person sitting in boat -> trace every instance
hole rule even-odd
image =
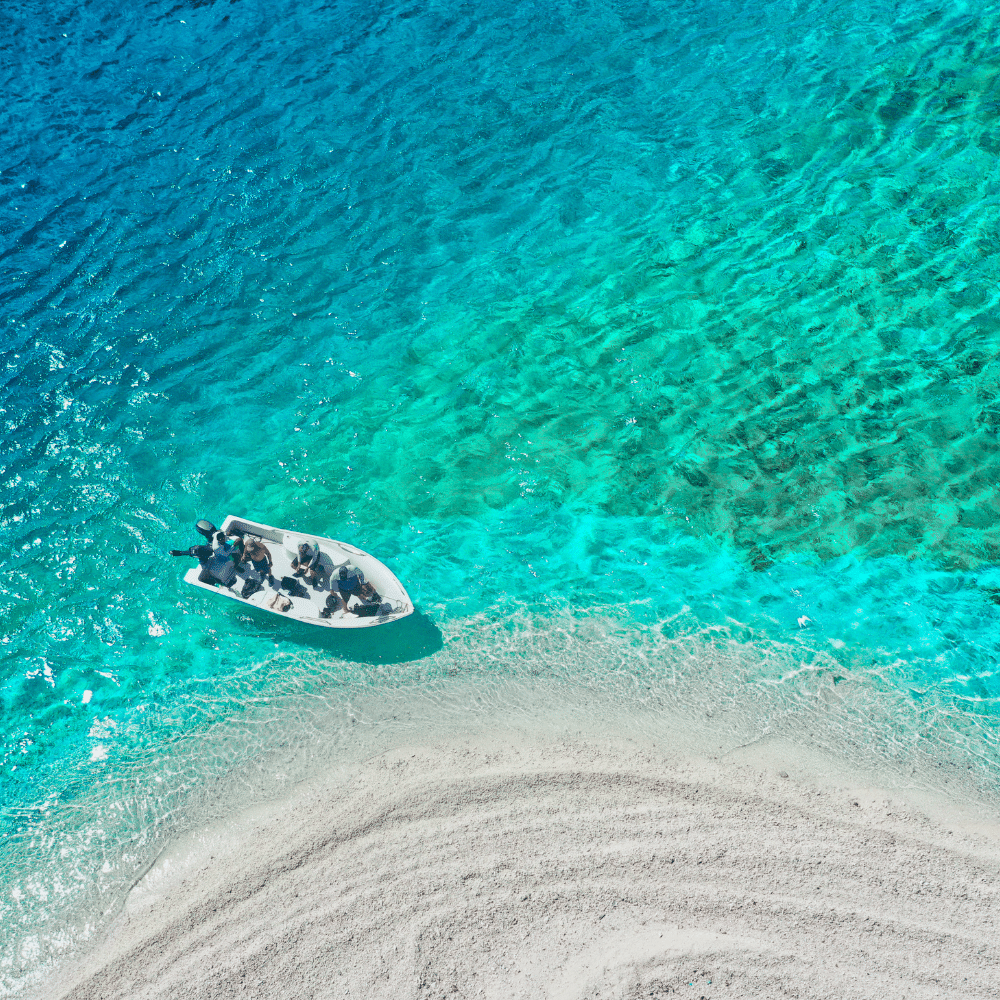
[[[322,571],[320,562],[321,556],[319,545],[303,542],[298,545],[298,554],[293,560],[291,564],[294,576],[301,576],[315,586],[317,584]]]
[[[339,570],[338,588],[346,610],[351,597],[356,596],[360,598],[360,591],[365,579],[361,570],[353,566],[343,565]]]
[[[214,551],[205,545],[197,547],[200,551],[198,556],[201,567],[198,579],[204,583],[217,583],[230,588],[236,581],[236,566],[231,556],[223,546],[216,545]]]
[[[234,562],[237,570],[242,570],[244,563],[244,539],[238,535],[227,536],[221,531],[217,531],[215,538],[214,551],[217,556],[229,558]]]
[[[250,540],[245,544],[244,553],[244,558],[249,559],[253,568],[262,579],[266,577],[269,584],[274,585],[273,568],[273,560],[270,552],[260,539],[251,536]]]
[[[236,580],[236,575],[234,563],[230,557],[208,545],[191,546],[188,550],[171,550],[171,556],[190,556],[198,559],[200,570],[198,578],[199,582],[215,584],[220,583],[226,586],[232,586]]]
[[[346,604],[340,595],[335,592],[330,592],[326,598],[325,607],[320,609],[319,614],[321,618],[329,618],[334,614],[347,611]]]

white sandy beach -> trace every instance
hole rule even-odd
[[[239,997],[472,998],[997,997],[1000,976],[1000,829],[946,802],[919,804],[794,764],[795,750],[692,755],[606,737],[501,734],[487,740],[480,732],[391,750],[298,790],[280,804],[176,844],[138,884],[109,936],[79,966],[63,972],[46,995],[72,998]]]

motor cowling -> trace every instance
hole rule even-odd
[[[212,542],[218,530],[209,520],[201,519],[196,523],[195,528],[207,541]]]

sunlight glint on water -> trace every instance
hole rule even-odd
[[[168,836],[261,798],[352,749],[351,701],[474,679],[487,706],[542,680],[654,714],[656,706],[715,721],[735,738],[780,732],[853,760],[952,776],[986,799],[997,791],[998,395],[997,17],[971,4],[853,2],[488,5],[323,4],[25,4],[5,7],[0,195],[0,297],[4,344],[0,449],[0,700],[4,735],[0,825],[0,994],[13,992],[96,933]],[[403,578],[423,613],[391,637],[321,641],[273,622],[252,620],[183,587],[169,548],[191,544],[193,521],[232,512],[343,538],[376,553]]]

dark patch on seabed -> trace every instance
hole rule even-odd
[[[368,3],[179,4],[8,0],[0,52],[0,131],[11,154],[0,170],[0,276],[4,353],[0,384],[0,767],[0,991],[16,989],[83,941],[132,877],[183,826],[275,793],[301,772],[264,763],[320,753],[316,713],[341,711],[356,689],[387,693],[464,676],[501,700],[506,678],[549,680],[646,708],[660,703],[725,720],[748,738],[781,731],[845,756],[940,763],[989,798],[997,773],[1000,360],[997,216],[1000,85],[997,11],[932,2],[558,3],[537,6]],[[323,634],[232,608],[184,586],[168,552],[204,513],[232,513],[346,540],[378,556],[403,580],[421,612],[388,628]]]

